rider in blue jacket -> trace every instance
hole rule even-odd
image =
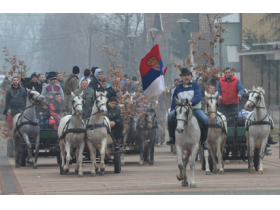
[[[201,143],[203,147],[204,150],[208,149],[208,146],[206,141],[208,133],[208,118],[205,114],[201,109],[201,105],[202,95],[200,85],[196,82],[192,80],[192,72],[187,68],[183,68],[180,75],[182,80],[180,84],[177,86],[173,94],[171,106],[171,111],[168,116],[168,127],[170,140],[168,142],[167,140],[167,145],[174,144],[175,142],[175,132],[176,126],[175,119],[176,121],[175,110],[174,110],[176,106],[174,99],[176,96],[179,100],[188,98],[189,102],[192,107],[193,111],[193,113],[201,123],[203,125],[201,135]]]

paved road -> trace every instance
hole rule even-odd
[[[40,157],[38,160],[38,169],[34,169],[30,166],[15,168],[14,163],[14,158],[6,158],[6,140],[1,139],[0,144],[1,151],[0,156],[1,171],[0,174],[1,194],[105,194],[194,194],[192,195],[203,194],[280,194],[280,169],[279,146],[272,146],[272,156],[265,157],[264,164],[264,174],[249,174],[247,168],[247,164],[234,161],[225,164],[225,175],[215,174],[206,176],[204,171],[200,170],[200,162],[196,161],[195,178],[198,188],[183,188],[180,183],[176,178],[178,171],[176,156],[170,152],[170,147],[165,145],[155,148],[155,162],[153,166],[146,164],[142,167],[138,166],[139,155],[125,155],[126,165],[124,165],[120,174],[114,174],[113,170],[113,165],[106,165],[106,171],[104,176],[90,177],[90,164],[84,163],[83,166],[84,176],[80,178],[74,172],[75,164],[70,166],[70,172],[66,175],[60,175],[58,166],[55,158],[46,158]],[[186,175],[190,176],[190,171],[188,170]]]

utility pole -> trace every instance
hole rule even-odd
[[[90,34],[89,39],[89,43],[90,41],[89,46],[89,63],[88,66],[90,70],[91,68],[91,53],[92,49],[91,51],[92,47],[92,30],[93,28],[92,23],[89,28],[89,36]]]

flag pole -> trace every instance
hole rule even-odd
[[[167,114],[169,114],[168,106],[167,99],[166,91],[164,91],[165,99],[166,104]]]

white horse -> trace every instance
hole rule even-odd
[[[105,155],[108,150],[107,151],[108,132],[109,130],[111,133],[111,128],[109,119],[106,116],[107,112],[107,108],[106,106],[108,102],[106,95],[106,90],[103,94],[103,92],[96,92],[96,100],[94,104],[92,109],[92,113],[88,121],[87,122],[87,144],[90,154],[92,165],[91,176],[95,176],[98,171],[98,168],[96,162],[96,148],[101,146],[100,151],[101,160],[100,161],[100,175],[104,175],[105,171],[105,165],[104,163]]]
[[[175,101],[176,105],[175,110],[177,122],[177,125],[175,133],[175,137],[176,141],[175,142],[178,162],[178,166],[181,172],[177,176],[177,178],[180,182],[182,179],[182,186],[187,188],[188,184],[187,180],[186,171],[187,165],[189,161],[189,157],[191,156],[191,162],[190,166],[191,172],[191,176],[190,187],[196,188],[196,184],[194,179],[195,161],[196,156],[198,151],[201,133],[197,119],[193,116],[193,112],[188,100],[189,99],[179,101],[175,96]],[[183,154],[185,150],[185,157],[183,161]]]
[[[207,140],[211,154],[213,162],[213,172],[215,172],[215,174],[218,170],[220,174],[224,174],[223,153],[227,135],[227,124],[226,117],[221,113],[217,111],[218,107],[218,101],[217,97],[218,95],[218,91],[214,94],[209,94],[205,91],[206,100],[205,113],[208,117],[209,122],[209,126]],[[209,169],[209,155],[208,150],[204,150],[204,153],[206,165],[206,175],[210,175],[212,173]],[[216,154],[218,159],[218,163],[217,165],[216,158]]]
[[[86,133],[85,126],[82,120],[83,106],[83,92],[77,96],[71,92],[71,96],[73,97],[72,102],[72,115],[68,115],[62,118],[60,121],[58,129],[58,136],[60,140],[59,142],[61,151],[61,157],[62,163],[60,167],[60,174],[66,174],[69,170],[69,164],[71,157],[70,155],[71,151],[71,147],[77,147],[76,156],[77,162],[77,166],[74,172],[78,173],[79,177],[83,176],[82,168],[83,154],[85,143]],[[65,152],[67,153],[66,160],[66,164],[65,161]]]
[[[265,105],[265,101],[263,96],[265,93],[264,88],[260,87],[255,88],[253,85],[252,91],[248,91],[249,94],[249,98],[244,108],[254,109],[254,111],[249,114],[245,122],[247,142],[247,149],[250,167],[250,173],[254,173],[257,168],[255,169],[253,161],[254,159],[254,154],[255,148],[259,148],[259,161],[258,170],[261,175],[263,172],[263,166],[262,162],[265,154],[265,149],[268,141],[268,137],[272,130],[274,125],[272,118],[268,115],[267,110]]]
[[[15,150],[15,166],[16,168],[20,167],[20,153],[22,149],[22,141],[23,139],[27,146],[28,157],[27,159],[29,163],[33,164],[33,168],[37,170],[37,159],[39,151],[40,132],[40,128],[37,122],[35,106],[37,104],[46,103],[46,98],[35,90],[33,86],[32,90],[26,88],[27,94],[26,103],[26,107],[22,113],[15,115],[13,119],[13,123],[12,136],[14,140]],[[33,159],[32,154],[32,147],[31,143],[35,142],[35,160]],[[29,161],[31,158],[31,162]]]

